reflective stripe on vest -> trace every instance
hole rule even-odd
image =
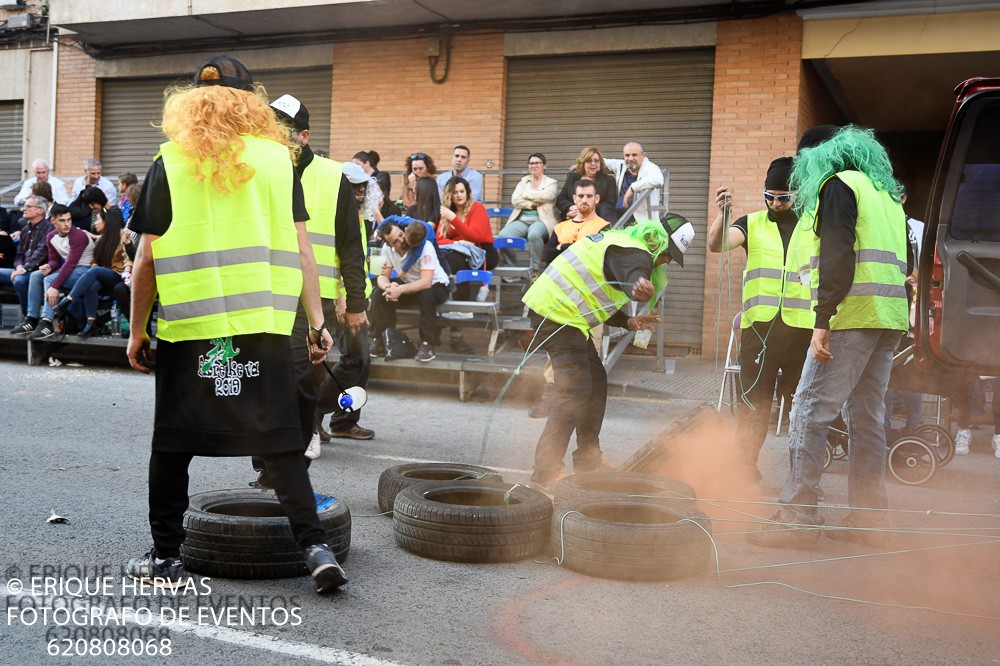
[[[748,328],[753,322],[769,322],[780,313],[783,322],[792,327],[801,328],[812,328],[815,321],[808,289],[801,284],[800,276],[792,252],[786,252],[777,224],[768,219],[766,209],[748,215],[747,221],[748,251],[747,264],[744,272],[742,293],[743,301],[743,313],[741,319],[741,328]]]
[[[318,269],[320,294],[323,299],[338,299],[343,293],[339,257],[336,250],[335,224],[343,167],[342,163],[315,155],[302,174],[301,179],[306,205],[310,218],[306,225]]]
[[[604,257],[608,247],[631,247],[646,250],[645,245],[622,234],[597,234],[582,238],[568,248],[550,264],[528,290],[523,299],[524,303],[537,314],[555,323],[573,326],[589,337],[591,329],[601,324],[631,299],[619,286],[607,283],[603,271]]]
[[[169,185],[173,218],[166,233],[151,243],[160,303],[157,337],[171,342],[259,333],[290,335],[302,282],[297,236],[292,218],[292,169],[286,146],[268,140],[246,135],[239,159],[253,167],[256,176],[237,190],[222,194],[212,187],[210,160],[202,165],[203,180],[194,181],[195,162],[173,142],[162,143],[160,152]]]
[[[888,192],[877,190],[866,175],[857,171],[844,171],[835,175],[853,191],[858,211],[855,232],[855,265],[852,286],[830,321],[831,330],[868,328],[906,331],[909,325],[908,306],[905,289],[907,238],[906,218],[901,205],[893,200]],[[817,300],[819,280],[819,241],[817,237],[810,262],[814,276],[811,293],[813,301]]]

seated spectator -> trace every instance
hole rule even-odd
[[[128,186],[125,195],[125,202],[128,207],[128,213],[122,207],[123,218],[127,227],[131,220],[142,189],[142,184],[136,183]]]
[[[387,220],[377,231],[384,243],[382,248],[383,270],[377,278],[371,300],[373,340],[371,346],[373,356],[385,355],[383,331],[396,326],[396,310],[398,305],[416,305],[420,310],[419,331],[420,342],[416,359],[427,363],[435,358],[433,342],[436,335],[436,307],[448,299],[448,278],[439,261],[433,244],[424,242],[428,233],[426,225],[412,223],[407,226],[405,232],[396,222]],[[403,267],[408,254],[412,250],[419,251],[416,260],[408,270]],[[394,269],[398,275],[395,279],[389,278]]]
[[[84,175],[75,180],[70,195],[71,200],[77,198],[82,191],[87,187],[95,186],[100,188],[108,201],[113,201],[116,197],[116,189],[109,179],[102,176],[102,165],[100,161],[95,159],[86,160],[85,166]]]
[[[415,204],[415,188],[417,179],[425,177],[436,177],[437,173],[433,159],[427,154],[418,152],[408,156],[405,162],[404,191],[401,198],[403,208],[406,209]]]
[[[515,188],[511,199],[514,209],[503,228],[498,235],[502,238],[526,238],[533,278],[540,273],[544,247],[556,223],[554,202],[557,196],[558,184],[556,180],[545,175],[546,159],[542,153],[532,153],[528,159],[529,174],[521,179]],[[505,265],[516,265],[516,253],[512,250],[502,250],[500,254]]]
[[[13,272],[15,258],[17,250],[17,246],[10,232],[11,224],[9,216],[5,208],[0,205],[0,269],[9,269]],[[0,281],[0,286],[7,283]],[[19,236],[19,231],[14,232]]]
[[[79,278],[68,295],[61,300],[53,309],[54,316],[58,318],[68,313],[75,315],[79,308],[73,308],[82,298],[83,304],[84,325],[79,331],[78,336],[85,339],[97,333],[96,320],[98,301],[100,294],[111,295],[116,285],[122,282],[124,275],[131,273],[131,263],[123,247],[123,242],[128,232],[124,228],[121,212],[117,207],[111,207],[107,210],[99,212],[95,227],[98,236],[93,249],[93,263],[83,276]]]
[[[441,201],[435,180],[429,177],[416,178],[415,189],[415,203],[404,210],[405,216],[426,222],[436,229],[440,215]]]
[[[615,209],[616,194],[615,189],[615,180],[598,147],[590,146],[582,150],[575,165],[568,173],[562,189],[556,199],[556,208],[559,214],[559,219],[570,219],[576,215],[574,199],[577,182],[584,177],[595,183],[596,191],[600,198],[600,202],[597,213],[601,218],[612,224],[617,220]]]
[[[96,213],[108,207],[108,199],[99,187],[87,187],[70,203],[69,207],[73,225],[85,231],[90,232],[93,226]]]
[[[49,212],[55,229],[46,236],[48,261],[30,274],[27,298],[27,314],[24,322],[12,331],[13,335],[29,335],[33,339],[45,339],[55,335],[53,307],[57,304],[60,289],[71,289],[88,269],[92,262],[94,244],[88,233],[73,225],[70,210],[65,206],[54,204]]]
[[[469,166],[471,151],[465,145],[458,145],[453,148],[452,167],[450,171],[440,173],[436,180],[441,195],[443,198],[444,189],[450,179],[454,177],[460,177],[466,180],[470,188],[470,196],[472,200],[481,202],[483,198],[483,174]]]
[[[575,212],[570,218],[556,225],[546,247],[544,257],[545,263],[550,263],[570,245],[580,238],[598,233],[610,225],[608,221],[600,217],[597,212],[600,206],[601,200],[594,183],[588,179],[582,179],[577,182],[574,197],[574,204],[572,208]]]
[[[124,220],[129,220],[134,203],[128,200],[127,191],[130,186],[138,184],[138,179],[136,174],[131,172],[126,172],[119,175],[118,180],[118,196],[115,202],[117,206],[122,212],[122,216]]]
[[[53,198],[54,194],[50,183],[46,181],[39,181],[34,184],[31,189],[31,194],[41,197],[50,202],[54,202]]]
[[[438,243],[447,254],[449,273],[455,274],[460,270],[485,268],[490,271],[498,264],[499,255],[493,244],[494,239],[487,211],[481,203],[471,200],[469,184],[462,177],[452,177],[445,187],[445,194],[440,211],[440,218],[437,230]],[[471,294],[463,290],[471,290],[473,285],[466,283],[456,293],[456,300],[471,300]]]
[[[66,184],[59,179],[51,175],[51,167],[45,159],[37,159],[31,164],[35,175],[25,180],[14,200],[14,205],[19,208],[25,204],[32,191],[32,187],[38,182],[47,182],[52,189],[51,196],[46,198],[52,202],[68,205],[70,198]]]
[[[0,268],[0,285],[13,285],[20,303],[23,321],[20,327],[14,329],[11,333],[16,333],[26,322],[31,324],[25,332],[30,332],[38,321],[31,323],[27,320],[30,278],[48,259],[48,253],[46,239],[49,233],[54,230],[52,223],[45,217],[50,203],[37,195],[29,195],[23,206],[24,218],[28,223],[20,232],[20,240],[18,244],[12,268]]]

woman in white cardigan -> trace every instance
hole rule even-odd
[[[558,192],[558,184],[556,180],[545,175],[546,159],[542,153],[532,153],[528,159],[529,174],[520,180],[512,195],[513,212],[498,236],[508,238],[515,237],[527,239],[531,270],[535,276],[540,273],[543,250],[551,232],[558,222],[554,203]],[[502,250],[501,254],[503,265],[512,265],[516,263],[516,256],[513,250]]]

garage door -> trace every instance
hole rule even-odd
[[[709,171],[714,55],[711,49],[513,59],[508,62],[504,168],[526,170],[527,155],[538,150],[546,155],[548,163],[547,174],[562,182],[583,146],[597,145],[607,157],[622,158],[621,148],[628,140],[640,140],[652,162],[670,170],[670,209],[689,218],[700,232],[685,258],[686,269],[671,267],[667,302],[668,343],[700,350],[704,293],[706,206],[709,199]],[[520,176],[505,176],[504,195],[507,201]]]
[[[23,119],[23,102],[0,102],[0,189],[23,180],[25,176],[22,167]]]
[[[101,157],[106,175],[113,177],[124,171],[131,171],[143,176],[164,137],[157,125],[161,122],[163,91],[175,82],[187,83],[189,77],[179,79],[170,78],[140,79],[104,79],[102,90]],[[289,71],[260,72],[256,80],[264,85],[272,99],[287,92],[296,95],[310,111],[310,144],[314,150],[329,150],[332,69],[327,67]]]

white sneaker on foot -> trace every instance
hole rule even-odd
[[[996,458],[1000,459],[1000,434],[994,434],[992,438],[991,444]]]
[[[971,429],[959,429],[955,438],[955,455],[969,455],[969,446],[971,438]]]
[[[314,460],[319,458],[321,454],[321,444],[319,434],[314,432],[313,436],[304,455],[310,460]]]

